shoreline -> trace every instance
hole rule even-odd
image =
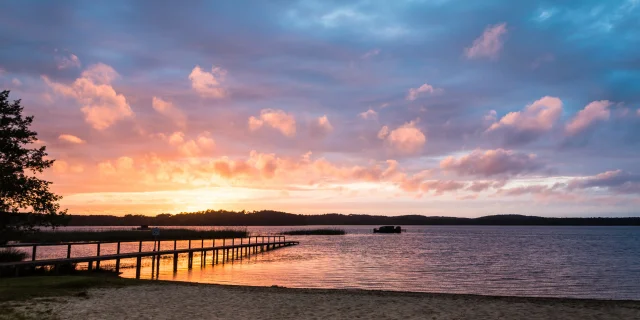
[[[352,319],[356,318],[401,319],[546,319],[550,318],[565,319],[627,319],[640,318],[640,300],[607,300],[537,297],[496,296],[355,289],[327,289],[208,284],[173,281],[137,280],[126,286],[118,287],[96,287],[83,290],[81,294],[27,300],[13,306],[18,312],[38,318],[45,312],[60,319],[122,319],[127,318],[170,319],[204,317],[212,319]]]

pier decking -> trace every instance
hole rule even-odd
[[[154,244],[154,251],[142,251],[143,242],[154,242],[154,240],[142,241],[104,241],[49,243],[35,243],[9,244],[1,247],[31,247],[32,256],[30,261],[0,263],[0,272],[6,273],[9,269],[17,275],[23,270],[40,266],[53,266],[56,271],[58,266],[79,263],[87,263],[88,270],[92,270],[94,262],[98,270],[102,261],[115,261],[115,271],[120,272],[120,259],[136,258],[136,278],[140,278],[140,272],[143,257],[153,257],[153,264],[157,260],[159,266],[160,256],[173,255],[173,269],[175,273],[178,268],[178,261],[180,253],[187,253],[188,265],[189,270],[193,265],[193,254],[199,252],[202,256],[201,263],[205,263],[207,253],[211,252],[213,265],[233,260],[257,253],[299,244],[299,241],[287,241],[285,236],[254,236],[246,238],[239,238],[241,243],[236,243],[236,239],[195,239],[178,241],[188,241],[188,248],[177,248],[177,240],[157,240]],[[44,246],[67,246],[67,258],[37,259],[37,248]],[[72,257],[71,254],[73,245],[96,245],[96,255],[92,256]],[[121,243],[133,243],[139,243],[138,252],[132,252],[120,253]],[[116,244],[116,254],[100,255],[101,244]],[[172,243],[174,248],[162,250],[162,243],[166,248],[167,242]],[[200,247],[192,247],[193,242],[200,243]],[[216,245],[216,242],[222,242],[222,245]],[[208,242],[211,246],[205,246]],[[157,243],[157,251],[155,249]]]

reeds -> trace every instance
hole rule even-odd
[[[247,237],[248,233],[246,229],[206,230],[176,229],[165,229],[161,228],[159,236],[155,237],[152,235],[151,230],[121,230],[81,231],[43,231],[27,234],[23,234],[12,240],[27,243],[48,243],[67,242],[90,241],[138,241],[165,240],[183,240],[206,239],[236,238]]]
[[[4,249],[0,249],[0,262],[17,262],[22,261],[29,257],[29,256],[30,255],[25,252],[12,248],[2,248]]]

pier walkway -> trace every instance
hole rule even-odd
[[[151,251],[142,251],[143,242],[151,242],[155,240],[147,241],[100,241],[53,243],[23,243],[0,246],[0,248],[13,247],[31,247],[31,260],[27,261],[0,263],[0,272],[5,273],[9,270],[17,275],[23,270],[40,266],[49,266],[58,271],[58,266],[81,263],[87,263],[88,270],[92,270],[95,262],[96,269],[100,269],[100,261],[115,261],[115,271],[120,272],[120,259],[136,258],[136,278],[140,278],[140,272],[143,257],[153,257],[154,266],[156,258],[159,264],[160,256],[173,255],[173,271],[177,271],[180,254],[187,254],[188,269],[193,267],[193,253],[200,253],[203,258],[200,263],[205,263],[207,253],[212,253],[212,265],[230,261],[254,254],[279,248],[297,245],[299,241],[287,241],[285,236],[253,236],[248,238],[220,239],[165,240],[156,240],[153,248],[157,246],[157,250]],[[37,248],[46,246],[67,246],[67,258],[37,259]],[[70,256],[74,245],[96,245],[96,255],[77,257]],[[130,243],[139,242],[138,252],[120,253],[121,243]],[[116,254],[101,255],[100,251],[102,244],[117,244]],[[177,241],[188,241],[188,248],[177,248]],[[162,249],[163,245],[167,248],[167,243],[173,243],[173,249]],[[192,247],[192,242],[200,243],[200,247]],[[216,246],[216,242],[223,242]]]

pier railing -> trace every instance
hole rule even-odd
[[[197,252],[201,253],[201,264],[205,263],[207,252],[212,252],[212,264],[225,263],[251,254],[299,244],[297,241],[287,241],[285,236],[253,236],[245,238],[202,239],[180,240],[146,240],[124,241],[94,241],[47,243],[21,243],[4,245],[0,248],[31,247],[32,256],[30,261],[0,263],[0,270],[4,274],[9,267],[16,275],[26,268],[34,268],[40,266],[54,266],[56,271],[60,265],[80,263],[87,263],[88,270],[92,270],[94,261],[98,270],[102,261],[111,260],[115,261],[115,271],[120,272],[120,259],[136,258],[136,278],[140,278],[140,271],[143,257],[152,257],[158,260],[158,265],[162,255],[173,255],[173,270],[177,271],[179,254],[188,253],[188,268],[191,269],[193,264],[193,255]],[[37,248],[45,246],[67,246],[67,258],[37,259]],[[74,245],[96,245],[96,256],[71,257],[72,249]],[[138,243],[138,252],[121,253],[121,243]],[[101,255],[101,244],[116,244],[116,254]],[[154,251],[142,251],[143,243],[154,242]],[[188,248],[177,248],[178,241],[188,241]],[[174,244],[172,249],[163,249],[162,243],[167,248],[167,242]],[[199,247],[191,246],[195,243],[201,242]],[[221,241],[223,245],[216,245],[216,241]],[[204,246],[210,242],[211,246]]]

